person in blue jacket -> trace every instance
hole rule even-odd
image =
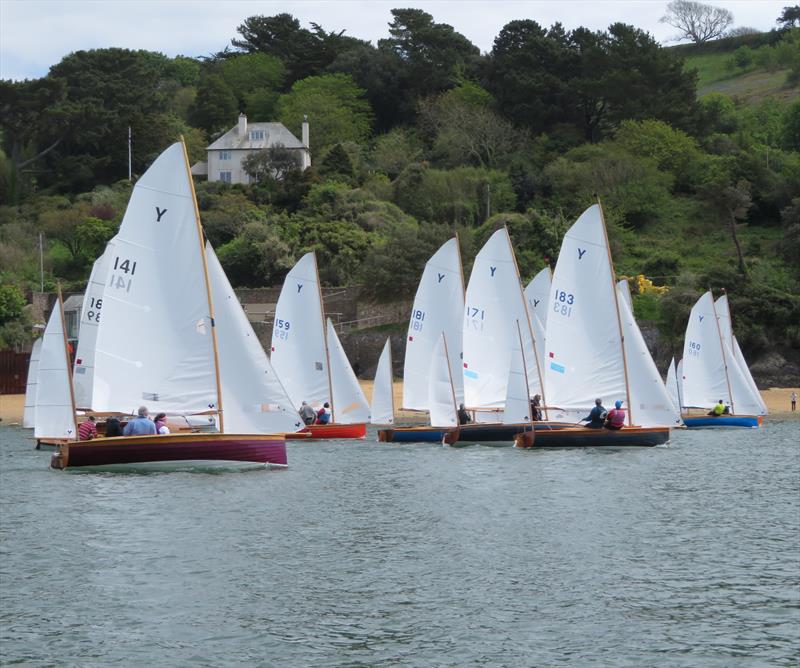
[[[595,401],[595,405],[591,410],[588,416],[580,420],[581,422],[588,421],[587,428],[604,428],[606,418],[608,413],[606,409],[603,407],[601,398],[597,398]]]

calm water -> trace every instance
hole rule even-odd
[[[800,422],[771,422],[763,430],[697,431],[674,434],[671,447],[613,452],[595,450],[530,452],[478,446],[456,450],[426,445],[389,445],[370,441],[289,445],[290,470],[240,473],[68,474],[48,470],[49,453],[34,451],[22,430],[0,427],[0,663],[39,666],[388,666],[796,666],[800,649]]]

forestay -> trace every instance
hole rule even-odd
[[[432,427],[455,427],[459,425],[448,348],[445,334],[441,333],[435,346],[429,364],[429,388],[428,399],[430,423]]]
[[[77,438],[77,429],[70,377],[70,362],[66,346],[61,298],[54,306],[43,335],[38,368],[36,392],[35,427],[35,439],[69,439],[73,440]]]
[[[374,382],[370,418],[371,424],[388,425],[394,424],[394,408],[392,362],[390,340],[387,338],[378,362]]]
[[[76,407],[85,409],[92,408],[92,399],[95,359],[95,350],[102,308],[104,291],[108,268],[107,259],[113,255],[114,243],[113,238],[108,244],[104,252],[94,263],[84,297],[81,313],[79,335],[73,371],[73,384],[75,395]]]
[[[523,347],[526,351],[526,360],[530,394],[543,394],[539,377],[534,344],[519,276],[507,230],[503,228],[493,234],[476,256],[466,293],[463,329],[463,368],[465,403],[472,408],[499,408],[505,405],[511,350],[517,335],[514,324],[518,320],[522,326]]]
[[[545,386],[547,390],[547,404],[569,411],[586,411],[593,407],[595,398],[600,396],[605,401],[627,400],[623,356],[617,312],[615,284],[600,206],[595,204],[584,212],[567,232],[562,243],[549,298],[546,340],[547,348],[547,364],[545,370]]]
[[[544,369],[546,361],[546,329],[550,288],[552,274],[549,266],[541,270],[532,280],[524,290],[525,299],[529,314],[531,326],[536,344],[536,348],[540,358],[540,369]]]
[[[35,422],[38,373],[39,362],[42,344],[42,339],[40,338],[34,341],[30,358],[29,363],[26,385],[26,390],[23,417],[23,427],[28,428],[35,428]]]
[[[675,408],[654,362],[629,305],[629,299],[623,295],[628,286],[618,284],[617,288],[627,367],[627,377],[630,400],[631,404],[628,408],[633,423],[639,426],[648,427],[666,426],[673,427],[681,424],[680,410]]]
[[[331,370],[332,394],[332,422],[344,424],[366,423],[369,419],[370,411],[368,403],[348,360],[330,319],[327,319],[327,333]]]
[[[217,329],[220,375],[222,385],[225,430],[229,433],[283,433],[298,431],[303,425],[259,341],[211,246],[206,244],[206,253]]]
[[[299,410],[303,400],[313,406],[320,406],[327,401],[332,401],[321,296],[315,254],[311,252],[303,256],[286,276],[276,307],[272,338],[271,362],[295,408]]]
[[[512,345],[506,399],[502,419],[503,424],[514,424],[527,423],[531,421],[530,397],[528,391],[528,382],[526,370],[526,362],[522,339],[520,321],[516,321],[515,326],[517,333],[516,341]]]
[[[414,300],[407,335],[403,382],[403,408],[415,410],[428,410],[428,376],[431,356],[440,336],[444,331],[450,346],[451,368],[457,401],[463,402],[464,393],[461,366],[462,321],[464,310],[464,293],[463,274],[457,237],[447,241],[426,263]]]
[[[109,257],[101,321],[97,336],[92,404],[97,411],[132,411],[143,403],[151,412],[186,413],[203,411],[218,406],[213,345],[207,288],[204,273],[204,255],[189,172],[182,143],[176,143],[163,152],[137,182]]]

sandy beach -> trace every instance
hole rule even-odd
[[[760,391],[772,416],[789,417],[800,419],[800,409],[793,414],[790,409],[790,396],[793,391],[800,395],[800,388],[772,388]],[[0,418],[5,425],[17,425],[21,423],[24,406],[24,395],[0,395]],[[398,409],[398,417],[411,418],[420,414],[411,412],[399,411],[399,408],[402,404],[402,381],[394,381],[394,391],[395,405]],[[372,397],[372,381],[359,381],[368,399]]]

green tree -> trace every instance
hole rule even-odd
[[[243,169],[257,181],[267,178],[272,178],[278,181],[283,181],[291,172],[300,171],[301,165],[297,152],[287,148],[279,143],[271,147],[248,155],[242,162]]]
[[[722,223],[727,225],[736,250],[740,272],[745,278],[748,273],[741,245],[737,231],[737,225],[745,219],[752,204],[749,183],[743,179],[733,183],[723,177],[719,177],[707,183],[701,190],[701,194],[711,213]]]
[[[251,53],[228,58],[220,63],[219,71],[222,78],[237,98],[239,110],[246,111],[253,121],[270,121],[280,92],[286,77],[286,68],[279,58],[261,53]]]
[[[236,122],[238,107],[238,102],[236,96],[228,85],[220,75],[210,74],[201,81],[195,101],[189,110],[189,117],[192,124],[211,134],[224,130],[230,129]]]
[[[276,229],[261,222],[250,222],[244,226],[241,234],[219,248],[218,257],[232,285],[236,287],[259,287],[279,284],[285,274],[293,265],[295,260],[288,245],[284,241]]]
[[[327,148],[339,142],[350,141],[358,143],[366,140],[370,134],[371,120],[371,111],[368,103],[364,98],[364,91],[356,86],[351,78],[343,73],[311,77],[295,83],[290,92],[280,97],[278,104],[278,118],[285,126],[299,136],[302,120],[307,115],[310,126],[310,140],[312,156],[319,156]]]
[[[667,4],[667,13],[659,20],[679,30],[679,39],[689,39],[698,44],[721,37],[734,20],[733,13],[726,9],[715,7],[691,0],[673,0]]]

